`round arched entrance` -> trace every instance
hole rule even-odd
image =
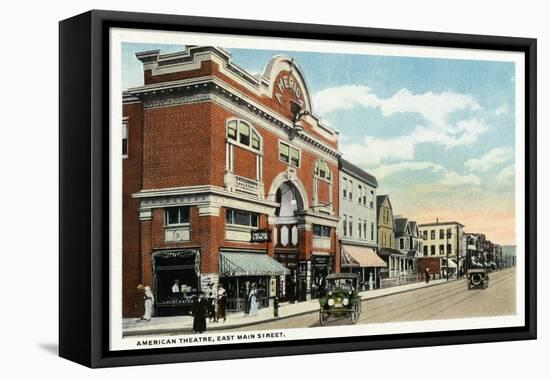
[[[304,199],[299,186],[295,181],[287,180],[279,183],[275,191],[275,198],[278,206],[275,212],[275,216],[270,221],[273,225],[273,236],[274,254],[277,261],[278,261],[290,270],[290,274],[280,281],[279,290],[281,299],[293,302],[305,299],[307,287],[305,280],[300,279],[300,233],[301,223],[299,214],[304,212],[306,207]]]

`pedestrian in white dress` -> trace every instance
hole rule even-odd
[[[142,290],[143,292],[144,306],[144,315],[139,319],[141,320],[150,321],[153,315],[154,297],[150,287],[140,284],[137,288],[138,290]]]
[[[251,290],[249,294],[249,301],[250,305],[249,312],[249,316],[256,316],[258,311],[257,294],[256,284],[252,284],[252,286]]]

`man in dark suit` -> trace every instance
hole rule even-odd
[[[205,297],[205,293],[201,292],[198,297],[192,308],[193,322],[193,329],[194,333],[201,333],[206,331],[206,317],[208,313],[209,306]]]

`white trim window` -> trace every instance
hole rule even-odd
[[[316,160],[314,164],[314,173],[315,177],[331,182],[332,180],[332,174],[327,162],[323,160]]]
[[[322,225],[315,224],[314,223],[312,228],[313,230],[313,236],[327,238],[331,237],[330,236],[330,227]]]
[[[294,167],[298,168],[300,165],[300,150],[289,145],[289,144],[279,141],[279,160]]]
[[[227,122],[227,128],[226,135],[229,140],[233,143],[244,146],[253,150],[260,152],[261,150],[261,139],[259,135],[254,128],[244,121],[240,120],[232,119]]]
[[[343,236],[347,236],[348,232],[347,228],[348,226],[348,216],[344,214],[343,217]]]
[[[128,158],[128,122],[122,122],[122,158]]]
[[[233,209],[227,208],[225,214],[226,212],[226,224],[231,225],[243,226],[247,227],[256,228],[258,227],[258,214],[242,210]]]
[[[347,197],[347,183],[348,181],[346,177],[343,177],[343,181],[342,188],[343,190],[342,195],[343,193],[343,198],[346,199]]]
[[[185,206],[180,207],[171,207],[165,208],[165,226],[174,226],[189,225],[189,207]]]

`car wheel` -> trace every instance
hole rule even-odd
[[[326,321],[328,317],[328,315],[322,312],[320,312],[319,315],[319,321],[321,326],[324,326],[326,323]]]
[[[351,322],[352,324],[356,324],[358,322],[359,318],[359,314],[357,310],[358,309],[354,309],[354,310],[351,314]]]
[[[480,274],[476,273],[470,276],[470,283],[474,286],[479,286],[481,283],[482,285],[483,280]]]

